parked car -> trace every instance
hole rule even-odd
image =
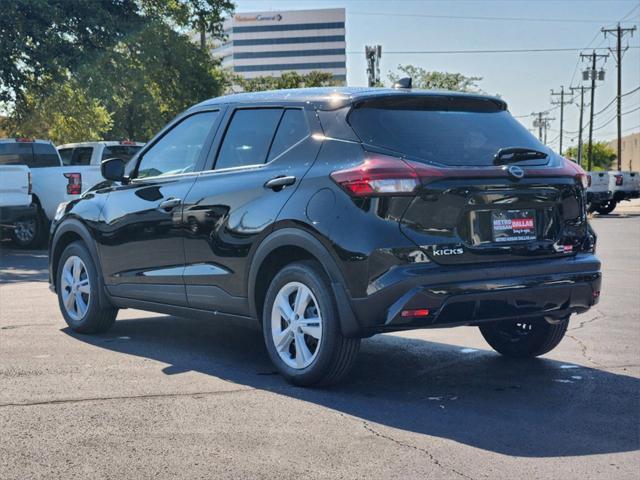
[[[14,139],[0,139],[0,165],[22,165],[28,168],[31,174],[32,182],[32,199],[36,213],[34,223],[30,223],[28,231],[30,238],[23,238],[20,243],[25,246],[35,247],[42,243],[48,231],[48,225],[55,215],[56,210],[59,204],[79,197],[82,189],[82,175],[77,169],[63,166],[55,146],[50,141],[22,138]]]
[[[624,201],[628,201],[632,199],[640,197],[640,172],[626,171],[607,171],[608,179],[608,188],[611,193],[610,198],[605,201],[601,201],[590,208],[604,215],[613,212],[619,202]]]
[[[113,324],[118,309],[129,307],[177,315],[215,319],[228,316],[261,322],[268,354],[282,376],[299,385],[329,384],[345,376],[354,361],[362,338],[379,333],[420,328],[477,326],[492,348],[509,357],[532,357],[548,353],[563,339],[572,313],[582,313],[598,302],[601,282],[600,263],[595,254],[595,236],[586,222],[586,172],[544,146],[512,117],[502,99],[480,95],[400,89],[321,88],[238,94],[205,101],[176,118],[140,151],[134,162],[112,159],[102,163],[103,176],[109,181],[59,209],[50,246],[50,281],[65,320],[74,331],[85,333],[105,332]]]
[[[2,164],[2,158],[6,161],[10,150],[7,144],[0,144],[0,233],[9,232],[14,242],[20,246],[30,246],[34,238],[37,209],[32,202],[31,187],[32,187],[31,174],[28,167],[22,165]]]

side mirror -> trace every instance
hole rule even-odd
[[[125,161],[120,158],[109,158],[111,159],[106,159],[101,162],[101,173],[103,177],[107,180],[122,182],[125,178]]]

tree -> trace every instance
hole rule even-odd
[[[68,72],[83,64],[97,52],[105,49],[123,39],[130,30],[135,27],[138,19],[136,0],[104,0],[82,1],[56,0],[3,0],[0,20],[0,102],[16,102],[28,89],[33,93],[42,86],[41,79],[64,81]]]
[[[112,119],[110,114],[101,102],[90,97],[85,89],[76,82],[71,80],[63,83],[53,84],[51,93],[43,100],[37,95],[26,93],[19,101],[25,104],[17,111],[23,114],[19,117],[12,117],[6,123],[6,127],[12,136],[50,139],[56,143],[64,143],[102,139],[103,134],[112,127]]]
[[[283,73],[281,77],[265,76],[246,79],[239,76],[233,77],[233,82],[239,85],[245,91],[250,92],[279,89],[287,89],[309,87],[319,87],[334,86],[340,83],[333,79],[333,75],[329,72],[313,71],[306,74],[300,74],[296,71]]]
[[[224,38],[223,24],[224,16],[233,14],[235,7],[233,1],[229,0],[142,0],[143,9],[150,13],[172,20],[178,26],[200,32],[200,46],[202,50],[206,50],[206,33],[212,38]]]
[[[616,151],[603,141],[593,143],[592,148],[592,168],[594,171],[601,170],[610,170],[613,162],[617,159]],[[578,150],[576,146],[572,146],[563,153],[565,157],[573,159],[577,161],[578,157]],[[582,160],[583,166],[586,166],[587,160],[587,149],[585,144],[583,151],[583,158]]]
[[[138,140],[147,140],[176,115],[187,108],[206,99],[220,95],[223,91],[225,80],[217,62],[212,60],[207,53],[202,51],[185,35],[178,33],[160,21],[152,21],[144,29],[97,58],[95,62],[79,70],[75,76],[79,83],[86,86],[90,95],[101,101],[112,115],[114,127],[106,133],[112,138],[128,138]]]
[[[412,77],[412,88],[429,89],[435,89],[466,92],[479,92],[481,91],[476,82],[481,81],[483,77],[468,77],[459,73],[452,73],[432,71],[427,71],[421,67],[417,67],[412,65],[399,65],[398,70],[403,73],[401,75],[395,72],[389,72],[388,76],[389,80],[393,83],[404,77]]]

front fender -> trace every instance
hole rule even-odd
[[[60,257],[66,246],[75,241],[81,240],[84,243],[92,257],[98,276],[98,288],[100,305],[112,305],[105,291],[100,258],[95,242],[89,228],[84,222],[77,218],[65,218],[56,225],[51,238],[49,249],[49,281],[51,290],[57,293],[56,274]]]

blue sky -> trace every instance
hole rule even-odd
[[[393,54],[384,52],[409,51],[607,47],[614,46],[614,39],[606,39],[599,31],[602,26],[612,26],[626,16],[623,26],[640,25],[640,1],[636,0],[529,0],[438,1],[421,0],[236,0],[237,12],[342,7],[346,8],[347,26],[347,59],[348,85],[366,85],[364,45],[381,44],[383,48],[381,67],[383,78],[399,64],[413,64],[429,70],[448,71],[483,77],[480,86],[485,92],[501,95],[509,104],[514,115],[524,115],[551,108],[549,90],[581,84],[581,70],[586,64],[578,64],[579,51],[561,52],[467,54]],[[627,50],[623,60],[623,93],[640,86],[640,48]],[[616,65],[612,56],[605,64],[606,78],[596,89],[596,111],[606,106],[616,94]],[[640,131],[640,110],[623,116],[623,129],[634,128],[625,133]],[[565,113],[565,130],[577,131],[578,108],[569,104]],[[600,140],[614,138],[616,134],[615,120],[593,134]],[[624,98],[623,113],[640,105],[640,91]],[[596,118],[595,128],[607,123],[615,113],[615,104]],[[427,17],[438,16],[493,17],[508,17],[512,20],[492,20]],[[558,119],[552,123],[549,139],[556,137],[559,129],[559,110],[553,110],[550,115]],[[640,32],[636,31],[633,38],[624,37],[633,46],[640,47]],[[520,118],[527,127],[531,127],[531,118]],[[576,137],[569,135],[565,137],[565,147]],[[553,21],[524,21],[519,18]]]

